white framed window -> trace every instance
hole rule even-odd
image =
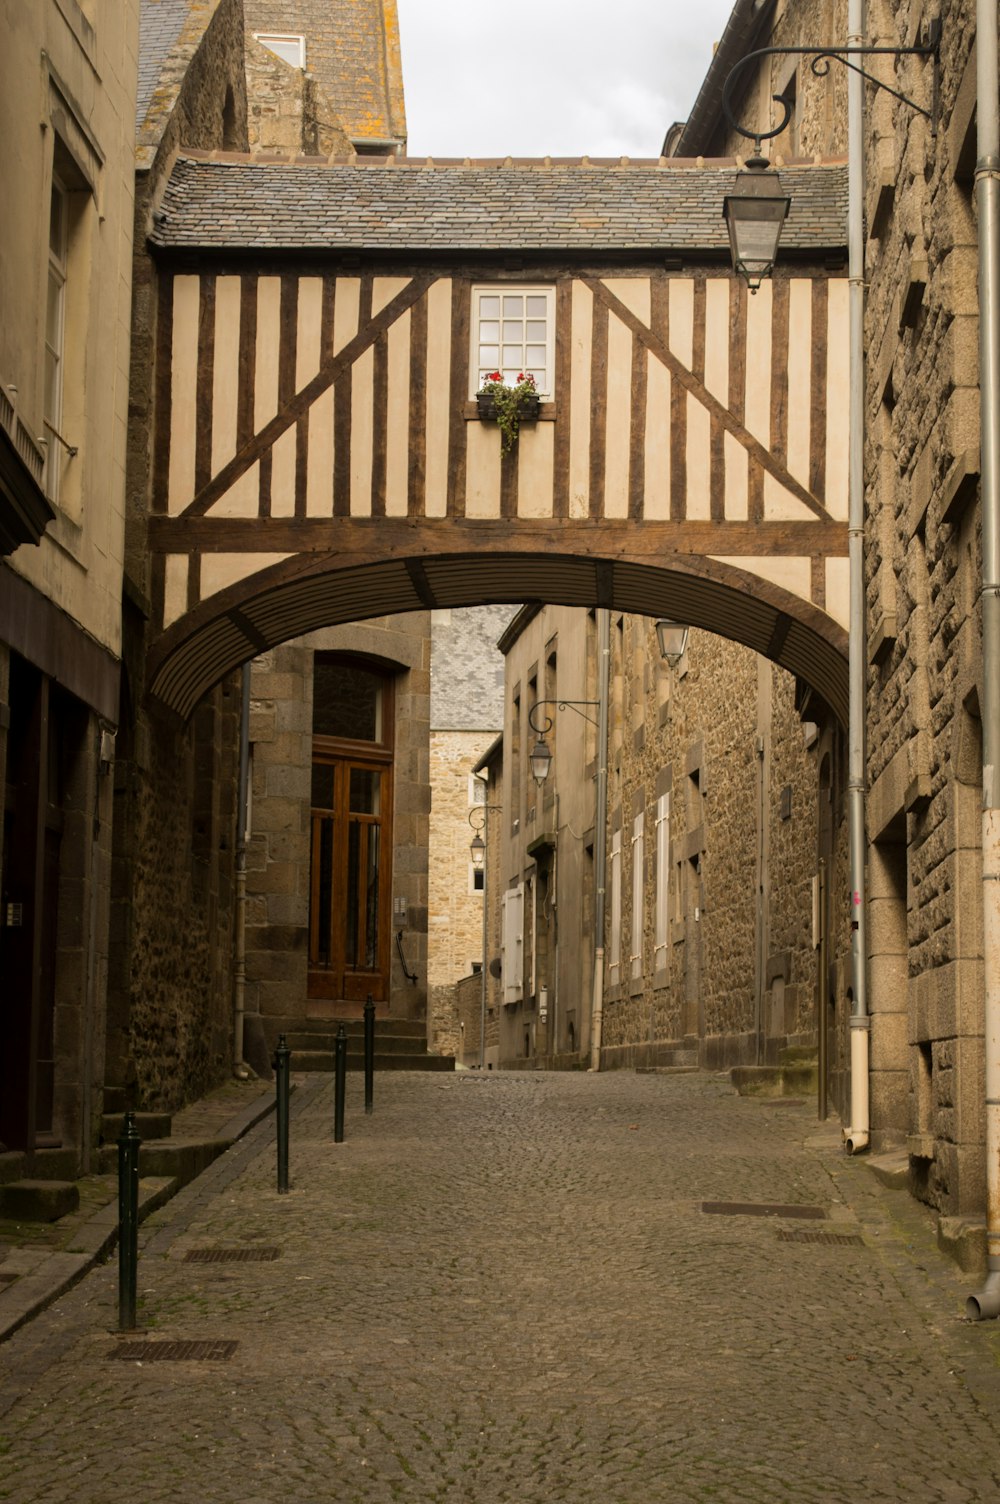
[[[630,964],[630,977],[634,979],[641,978],[643,969],[644,872],[644,811],[634,816],[632,840],[632,898]]]
[[[667,966],[669,926],[670,826],[670,793],[664,793],[657,800],[655,820],[656,862],[655,924],[654,945],[654,970],[661,970]]]
[[[507,384],[514,385],[521,373],[533,375],[538,393],[543,397],[550,397],[553,390],[553,371],[555,336],[555,291],[553,287],[508,284],[479,285],[472,288],[470,385],[472,396],[479,390],[486,375],[499,370]]]
[[[501,937],[501,974],[502,996],[505,1004],[520,1001],[523,996],[523,930],[524,888],[522,883],[506,891],[502,896]]]
[[[486,805],[486,782],[475,774],[468,774],[468,804],[470,808]]]
[[[612,836],[609,867],[610,909],[610,931],[607,975],[609,985],[615,986],[620,984],[621,924],[622,895],[621,890],[621,831],[617,830]]]
[[[305,36],[300,34],[270,33],[254,33],[255,40],[291,66],[303,70],[306,65],[306,55]]]

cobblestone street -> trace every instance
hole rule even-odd
[[[114,1362],[117,1262],[99,1268],[0,1349],[0,1496],[24,1504],[206,1501],[225,1504],[456,1500],[471,1504],[709,1500],[991,1500],[1000,1496],[998,1324],[968,1325],[961,1317],[969,1283],[934,1248],[930,1219],[902,1192],[883,1189],[864,1165],[843,1157],[834,1128],[816,1126],[813,1103],[787,1105],[736,1097],[725,1077],[612,1074],[395,1075],[376,1078],[376,1115],[363,1117],[360,1076],[349,1078],[347,1143],[333,1146],[330,1078],[301,1080],[292,1102],[291,1193],[275,1193],[274,1119],[265,1120],[141,1229],[139,1320],[148,1340],[207,1339],[238,1344],[228,1359]],[[776,1203],[823,1209],[824,1219],[705,1213],[702,1202]],[[243,1262],[187,1261],[191,1250],[258,1247],[278,1256]]]

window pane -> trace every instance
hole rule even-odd
[[[529,345],[526,349],[526,353],[525,357],[528,364],[534,366],[544,365],[546,354],[546,349],[544,345]]]
[[[480,318],[487,319],[499,319],[500,313],[500,296],[485,295],[480,297],[479,304]]]
[[[334,770],[333,765],[314,763],[312,773],[312,785],[311,804],[314,809],[333,810]]]
[[[314,697],[313,734],[342,737],[366,741],[380,741],[382,736],[382,678],[357,664],[324,661],[317,656],[314,667]]]
[[[377,771],[369,769],[350,768],[350,812],[375,815],[380,813],[381,776]]]
[[[516,341],[520,342],[523,338],[523,325],[521,321],[508,320],[503,323],[503,337],[504,341]]]
[[[496,368],[500,360],[499,345],[480,345],[479,356],[479,366],[486,372]]]
[[[547,317],[548,311],[548,301],[545,296],[533,295],[526,298],[527,306],[526,310],[528,317],[541,318]]]
[[[506,385],[516,385],[520,371],[519,367],[513,368],[505,368],[502,374]]]
[[[546,372],[544,368],[532,368],[528,373],[534,378],[537,390],[540,394],[548,391]]]
[[[479,338],[480,343],[498,343],[500,339],[499,326],[499,321],[495,320],[489,321],[482,319],[480,323]]]
[[[505,366],[513,365],[519,367],[523,358],[523,351],[521,345],[505,345],[503,348],[503,361]]]
[[[543,320],[529,320],[526,327],[526,340],[534,342],[543,342],[546,338],[546,322]]]
[[[504,295],[503,300],[503,312],[505,317],[521,317],[523,313],[524,303],[524,298],[520,295]]]

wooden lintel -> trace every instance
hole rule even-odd
[[[337,554],[368,559],[488,551],[517,553],[582,552],[592,555],[599,535],[600,554],[606,558],[657,558],[665,555],[764,556],[847,556],[847,524],[836,520],[739,522],[723,521],[654,521],[602,520],[598,536],[590,519],[519,519],[515,528],[506,519],[426,518],[269,518],[253,520],[188,516],[177,518],[158,516],[149,518],[149,544],[154,553],[264,553]]]

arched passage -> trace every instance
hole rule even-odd
[[[318,627],[414,610],[507,602],[540,601],[676,618],[746,645],[805,681],[846,725],[847,695],[847,633],[831,617],[778,583],[766,581],[732,563],[708,557],[663,556],[652,559],[628,550],[628,528],[563,523],[560,551],[544,551],[522,521],[515,536],[505,527],[478,522],[476,551],[434,552],[433,524],[422,523],[423,548],[379,554],[375,534],[365,527],[353,550],[290,557],[212,595],[164,631],[149,657],[149,689],[156,700],[186,720],[203,694],[238,665],[257,654]],[[606,552],[616,530],[622,551]]]

